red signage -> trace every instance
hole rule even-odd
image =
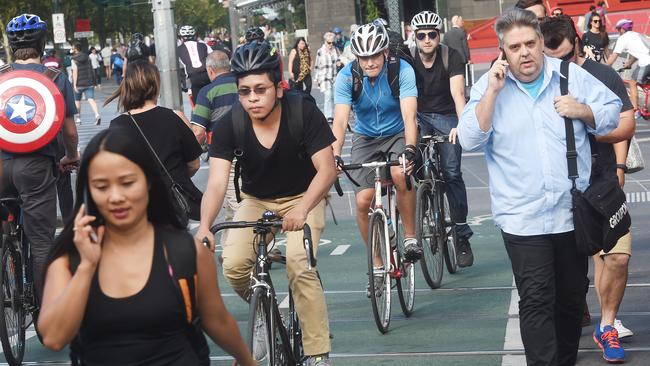
[[[89,31],[91,30],[90,23],[90,19],[86,18],[84,19],[76,19],[75,26],[75,31],[78,32],[84,32]]]

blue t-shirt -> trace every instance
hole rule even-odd
[[[355,132],[369,137],[392,136],[404,130],[404,123],[401,113],[399,99],[393,98],[387,76],[387,62],[372,86],[367,76],[363,76],[363,91],[355,102],[352,98],[352,63],[348,63],[339,73],[336,77],[334,103],[351,105],[356,115]],[[414,69],[405,61],[400,59],[400,99],[418,96]]]
[[[63,96],[65,108],[65,118],[72,118],[77,112],[75,104],[73,90],[72,86],[64,74],[59,74],[54,81],[55,84]],[[39,150],[25,154],[14,154],[3,151],[2,156],[3,160],[15,158],[15,156],[34,155],[44,155],[49,157],[56,158],[57,154],[57,140],[55,137],[51,142]],[[43,74],[47,68],[41,64],[21,64],[13,63],[12,66],[15,70],[26,70],[35,71]]]
[[[539,94],[540,91],[543,83],[544,77],[544,75],[543,68],[538,77],[538,78],[531,82],[527,83],[519,82],[522,86],[528,93],[533,99],[536,99]]]

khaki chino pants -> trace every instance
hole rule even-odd
[[[286,261],[286,270],[296,309],[299,316],[302,333],[304,350],[306,355],[319,355],[330,351],[329,327],[327,309],[323,290],[315,268],[307,270],[307,258],[302,241],[303,237],[302,231],[287,233]],[[245,293],[250,285],[250,276],[256,260],[253,243],[254,235],[252,228],[245,229],[230,229],[223,250],[223,272],[232,287],[239,293]],[[262,200],[242,193],[242,201],[234,216],[234,221],[254,221],[260,218],[265,210],[270,210],[283,217],[299,203],[304,195]],[[325,222],[325,200],[323,200],[308,214],[307,221],[311,229],[315,255]]]

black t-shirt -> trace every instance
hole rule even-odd
[[[278,198],[300,194],[306,191],[316,173],[311,159],[307,158],[333,143],[335,139],[324,116],[314,103],[305,100],[303,104],[303,149],[299,141],[295,141],[290,132],[287,117],[289,113],[287,102],[283,98],[280,127],[275,141],[270,150],[262,146],[254,133],[250,119],[246,116],[245,121],[233,121],[231,111],[215,125],[210,150],[211,157],[232,161],[234,157],[234,151],[236,143],[233,128],[233,123],[246,123],[245,141],[243,146],[244,154],[241,162],[242,192],[261,199]]]
[[[464,75],[465,71],[465,65],[460,54],[452,48],[449,48],[448,70],[445,74],[440,48],[438,48],[432,68],[425,68],[420,58],[419,52],[416,52],[415,59],[415,69],[418,93],[418,112],[445,114],[455,114],[456,112],[454,101],[451,94],[449,79],[454,76],[459,75]]]
[[[629,98],[624,84],[622,80],[615,70],[606,65],[587,59],[582,66],[582,67],[606,86],[622,100],[622,104],[621,112],[627,111],[633,109],[633,107]],[[616,158],[612,143],[603,143],[597,142],[596,144],[598,151],[598,172],[602,172],[608,175],[612,174],[616,175]]]
[[[173,110],[162,107],[156,107],[150,110],[132,115],[135,119],[158,156],[172,177],[187,193],[200,195],[200,191],[194,186],[188,173],[187,163],[196,159],[201,155],[202,150],[191,130]],[[111,121],[110,128],[120,127],[129,129],[130,133],[139,134],[130,117],[126,114],[122,114]],[[161,168],[163,179],[167,182],[167,177]]]
[[[598,34],[588,31],[584,33],[582,40],[585,45],[590,48],[593,53],[595,57],[595,61],[599,62],[603,59],[604,53],[604,49],[605,45],[603,39],[600,34]]]

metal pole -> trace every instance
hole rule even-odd
[[[236,6],[237,0],[230,0],[228,10],[229,14],[230,32],[230,36],[232,48],[233,53],[237,47],[239,42],[238,21],[238,16]]]
[[[174,24],[174,14],[171,0],[153,0],[152,4],[154,20],[154,33],[156,42],[157,64],[160,72],[161,82],[160,104],[165,107],[182,111],[182,100],[180,86],[178,60],[176,49],[176,33]]]
[[[388,13],[388,23],[392,30],[396,32],[401,34],[403,32],[400,30],[401,24],[400,4],[398,0],[385,0],[385,6]]]

